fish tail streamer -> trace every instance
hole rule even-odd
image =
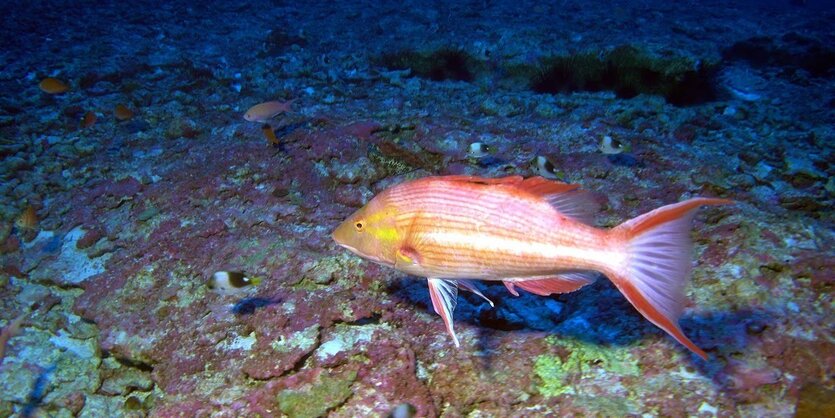
[[[697,210],[700,206],[731,204],[731,200],[711,198],[695,198],[682,202],[664,206],[621,224],[609,233],[622,242],[627,256],[617,265],[607,269],[606,274],[636,309],[648,320],[662,329],[701,358],[707,359],[706,353],[692,342],[683,332],[678,323],[686,303],[685,288],[692,270],[692,243],[690,237],[691,224]]]

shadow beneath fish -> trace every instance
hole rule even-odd
[[[23,407],[20,413],[20,417],[27,418],[34,417],[36,412],[42,404],[48,388],[50,377],[57,367],[56,365],[51,365],[41,369],[27,397],[26,403]]]
[[[625,347],[639,344],[654,334],[658,338],[669,338],[670,346],[690,354],[685,347],[679,345],[663,331],[642,317],[607,279],[603,278],[574,293],[544,297],[521,292],[519,297],[511,296],[501,283],[479,282],[480,289],[495,303],[494,309],[484,300],[469,292],[459,292],[458,301],[454,314],[455,324],[468,324],[478,327],[478,339],[476,346],[485,369],[491,370],[499,338],[498,334],[504,332],[537,334],[537,339],[544,333],[559,339],[573,340],[601,346]],[[709,352],[721,349],[723,353],[744,352],[750,341],[775,321],[779,315],[764,309],[752,309],[685,315],[680,322],[682,329],[699,346]],[[389,284],[392,296],[433,312],[425,279],[407,277]],[[693,354],[687,356],[691,366],[707,377],[715,374],[716,354],[705,362]],[[443,333],[443,326],[439,316],[438,330]]]
[[[231,309],[232,313],[239,316],[254,314],[256,310],[272,305],[281,303],[283,301],[279,298],[245,297],[236,302]]]

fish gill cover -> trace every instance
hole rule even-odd
[[[276,2],[272,1],[6,2],[0,9],[0,273],[0,416],[588,416],[833,416],[833,262],[835,179],[832,5],[823,1],[662,2],[646,1]],[[424,280],[358,258],[330,240],[336,226],[382,191],[412,179],[451,174],[490,178],[537,175],[581,186],[599,206],[593,225],[607,229],[655,208],[701,196],[735,200],[736,206],[704,209],[693,219],[693,268],[680,328],[709,358],[703,362],[642,317],[610,282],[602,277],[574,293],[541,297],[516,286],[518,299],[503,284],[476,284],[484,296],[459,291],[453,324],[462,347],[456,349],[436,313]],[[227,293],[208,288],[214,272],[241,272],[260,281]],[[265,102],[271,110],[245,120],[246,111]]]

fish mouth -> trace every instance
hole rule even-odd
[[[350,251],[355,254],[359,255],[358,251],[356,248],[349,245],[337,242],[338,245]]]
[[[358,256],[363,259],[370,261],[377,264],[388,266],[392,266],[394,265],[383,260],[382,257],[371,256],[366,254],[364,254],[354,247],[341,243],[337,243],[342,247],[348,250],[354,254],[354,255]]]

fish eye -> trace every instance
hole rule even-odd
[[[359,221],[355,223],[355,227],[357,231],[362,231],[364,227],[364,223],[361,221]]]

